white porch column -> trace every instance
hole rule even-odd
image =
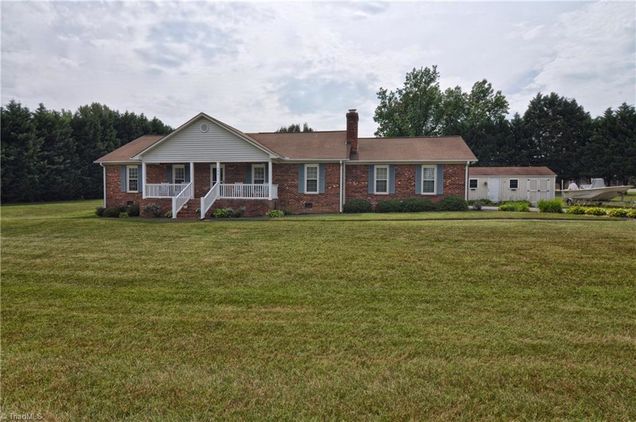
[[[220,184],[221,182],[221,164],[218,160],[216,163],[216,170],[215,168],[216,174],[216,178],[217,184]]]
[[[272,198],[272,187],[273,183],[272,178],[272,161],[270,157],[268,164],[268,178],[269,182],[268,193],[268,199],[271,200]]]
[[[142,161],[142,199],[145,199],[146,197],[146,177],[147,179],[146,172],[147,174],[146,167],[146,162]]]
[[[190,162],[190,178],[192,185],[191,194],[191,198],[194,198],[194,163],[192,162]]]

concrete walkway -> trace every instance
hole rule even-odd
[[[482,206],[482,210],[485,211],[498,211],[500,207],[496,206]],[[535,207],[530,207],[529,210],[529,212],[539,212],[539,209]],[[468,206],[470,207],[468,208],[472,210],[472,206]]]

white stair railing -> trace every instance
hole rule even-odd
[[[208,192],[205,196],[200,199],[200,219],[204,219],[207,212],[219,196],[220,186],[218,182],[213,185],[213,186]]]
[[[192,182],[190,182],[175,196],[172,199],[172,218],[175,219],[177,218],[177,214],[189,200],[193,198]]]

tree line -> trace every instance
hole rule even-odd
[[[98,198],[103,195],[101,167],[93,163],[95,159],[144,134],[168,134],[172,129],[156,118],[149,119],[143,114],[116,111],[97,103],[80,107],[75,113],[65,110],[58,111],[46,109],[42,104],[35,110],[31,110],[14,101],[0,108],[1,138],[1,193],[3,202],[25,202],[93,198]]]
[[[477,81],[467,93],[458,87],[441,90],[436,66],[414,69],[407,74],[403,86],[393,91],[381,88],[377,94],[379,103],[373,117],[378,125],[376,136],[428,136],[461,135],[476,155],[480,166],[495,165],[525,166],[547,165],[565,180],[601,176],[609,183],[636,183],[636,111],[633,105],[623,103],[615,109],[607,109],[603,115],[593,118],[576,100],[563,97],[555,93],[535,95],[522,115],[517,113],[509,117],[509,103],[501,91],[496,91],[487,80]],[[156,118],[149,119],[143,114],[116,111],[97,103],[80,107],[74,112],[49,110],[43,104],[33,111],[12,100],[0,109],[1,139],[1,193],[3,202],[28,202],[102,197],[102,169],[93,163],[95,159],[144,134],[168,134],[172,129]],[[278,132],[312,132],[311,127],[307,123],[281,127]]]
[[[375,111],[374,119],[378,125],[376,136],[430,136],[461,135],[476,155],[480,166],[548,166],[563,180],[593,177],[603,177],[607,183],[636,183],[636,112],[634,106],[623,103],[615,109],[609,108],[600,116],[593,118],[576,100],[563,97],[555,93],[544,94],[539,93],[532,99],[523,115],[516,113],[509,119],[509,103],[501,91],[495,91],[487,80],[476,81],[469,92],[464,92],[459,86],[442,90],[439,83],[439,73],[435,66],[411,70],[407,74],[403,86],[393,91],[381,88],[377,94],[379,103]]]
[[[275,132],[278,133],[302,133],[313,132],[313,129],[305,122],[302,126],[299,124],[291,124],[288,126],[282,126]]]

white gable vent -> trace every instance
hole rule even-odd
[[[208,124],[206,123],[202,123],[200,126],[200,128],[201,132],[205,133],[208,132],[209,128]]]

